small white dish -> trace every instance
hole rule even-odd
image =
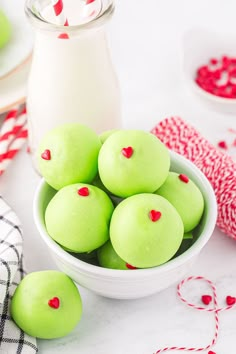
[[[195,28],[186,32],[183,37],[183,68],[186,82],[191,90],[198,95],[200,99],[212,109],[226,113],[236,113],[236,99],[232,99],[220,97],[214,95],[205,91],[200,87],[199,87],[195,81],[197,69],[201,66],[207,64],[211,58],[220,58],[224,55],[232,57],[236,57],[236,37],[231,34],[213,32],[208,30]]]
[[[32,52],[33,42],[33,36],[32,31],[24,13],[24,0],[1,0],[1,4],[0,7],[1,9],[9,19],[11,25],[12,31],[11,37],[9,41],[4,47],[0,49],[0,79],[2,79],[9,75],[27,60]]]
[[[45,210],[55,191],[42,179],[36,191],[34,199],[34,220],[39,233],[49,250],[59,269],[71,277],[74,281],[83,286],[100,295],[107,297],[121,299],[130,299],[139,298],[153,294],[164,289],[177,282],[185,276],[201,251],[211,236],[215,226],[217,214],[217,208],[216,199],[211,185],[207,179],[195,165],[183,157],[171,151],[171,170],[180,173],[187,174],[198,186],[202,192],[205,202],[204,214],[196,233],[197,238],[193,245],[186,251],[177,257],[157,267],[145,269],[129,270],[116,270],[104,268],[84,262],[76,258],[61,248],[48,234],[46,229],[44,220]]]

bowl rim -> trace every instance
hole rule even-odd
[[[41,237],[52,253],[53,253],[64,262],[92,276],[97,276],[111,278],[117,278],[131,280],[151,276],[154,274],[160,274],[166,271],[169,271],[177,268],[184,264],[184,263],[198,254],[208,241],[212,235],[216,224],[217,214],[217,204],[215,195],[212,187],[210,183],[203,173],[190,161],[184,157],[170,150],[170,157],[176,162],[180,162],[185,165],[197,176],[197,180],[201,183],[208,197],[208,210],[207,223],[199,238],[196,241],[189,249],[182,254],[171,260],[170,260],[163,264],[155,267],[142,269],[137,269],[134,271],[128,271],[105,268],[87,263],[73,256],[64,250],[48,235],[40,221],[39,203],[41,191],[46,182],[42,177],[35,192],[33,203],[33,214],[36,227]]]

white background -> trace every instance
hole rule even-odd
[[[173,115],[179,115],[192,124],[214,144],[220,139],[227,137],[227,128],[236,128],[236,117],[212,111],[201,103],[193,93],[189,91],[185,83],[181,65],[182,50],[181,41],[184,31],[194,27],[203,27],[217,31],[228,31],[236,36],[236,2],[228,0],[161,0],[118,0],[116,13],[108,29],[111,51],[120,82],[123,100],[123,122],[125,127],[149,130],[162,118]],[[151,354],[161,347],[179,345],[204,346],[210,343],[214,330],[213,315],[202,313],[186,307],[177,299],[175,285],[159,294],[144,299],[132,301],[119,301],[99,297],[81,288],[84,310],[82,319],[76,330],[65,338],[49,341],[39,341],[39,353],[48,354],[60,353],[103,354]],[[4,175],[0,179],[0,190],[5,199],[15,210],[22,222],[25,240],[24,253],[28,272],[55,267],[45,246],[39,237],[33,222],[32,211],[32,200],[39,178],[32,169],[29,157],[24,150],[20,153]],[[236,296],[236,242],[216,230],[211,239],[200,255],[194,267],[189,271],[189,275],[204,275],[215,281],[219,290],[219,301],[222,306],[226,295]],[[236,309],[220,315],[221,321],[220,336],[214,351],[218,354],[236,354],[235,344],[236,332],[235,321]],[[188,298],[198,305],[201,294],[209,291],[205,288],[198,289],[198,286],[189,288]]]

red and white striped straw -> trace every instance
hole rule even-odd
[[[83,14],[81,15],[85,18],[89,18],[91,21],[92,17],[96,17],[99,13],[101,9],[102,5],[101,0],[85,0],[85,4],[83,10]]]
[[[2,127],[0,131],[0,156],[6,151],[10,143],[13,136],[13,131],[18,112],[17,109],[12,109],[14,110],[9,111],[5,117]],[[1,157],[0,160],[1,162]]]
[[[14,157],[21,148],[25,141],[27,137],[26,116],[26,110],[25,108],[19,113],[16,108],[8,112],[3,122],[2,127],[0,131],[0,176],[4,172]]]
[[[25,124],[22,129],[17,136],[13,141],[9,148],[2,157],[3,157],[0,164],[0,175],[2,175],[6,169],[10,164],[14,158],[16,154],[20,151],[22,147],[25,143],[28,136],[27,124]]]
[[[195,309],[202,311],[210,312],[214,313],[215,323],[215,330],[214,335],[211,341],[208,345],[204,347],[200,347],[172,346],[162,348],[157,350],[154,354],[157,354],[169,351],[183,351],[200,352],[205,351],[209,349],[216,344],[218,338],[219,328],[219,317],[218,313],[223,311],[228,310],[235,306],[235,304],[220,308],[218,307],[217,294],[216,286],[209,280],[201,276],[190,276],[179,283],[177,287],[177,294],[182,301],[189,306]],[[182,295],[181,290],[184,285],[188,282],[193,281],[193,280],[202,281],[202,280],[206,282],[210,285],[213,295],[213,308],[202,307],[188,302]],[[212,354],[215,352],[209,351],[208,354]]]
[[[56,15],[57,23],[60,25],[67,26],[69,25],[68,20],[65,13],[64,9],[63,2],[62,0],[51,0],[52,2],[53,7],[55,15]]]

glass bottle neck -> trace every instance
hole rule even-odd
[[[95,0],[87,6],[85,0],[68,0],[64,2],[64,13],[70,26],[65,26],[57,23],[58,21],[51,0],[26,0],[25,9],[26,14],[29,20],[35,29],[48,32],[53,34],[58,33],[62,33],[71,38],[80,34],[87,32],[91,29],[97,29],[104,26],[111,17],[114,11],[114,4],[113,0]],[[91,6],[91,11],[85,15],[87,8],[85,8],[93,4],[95,11]]]

